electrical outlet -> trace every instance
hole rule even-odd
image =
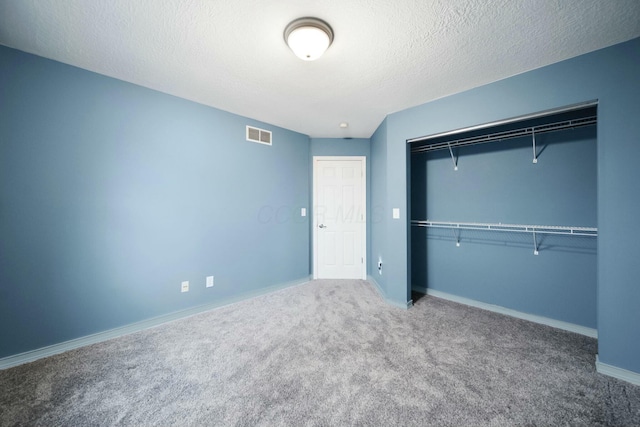
[[[214,285],[214,276],[207,276],[206,279],[206,286],[207,288],[215,286]]]
[[[181,286],[181,292],[188,292],[189,290],[189,281],[182,281]]]

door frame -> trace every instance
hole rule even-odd
[[[367,244],[367,225],[368,221],[367,202],[367,181],[366,156],[313,156],[312,196],[313,200],[312,209],[312,243],[313,265],[313,278],[318,280],[318,228],[316,210],[318,196],[317,185],[318,162],[323,161],[360,161],[362,168],[363,179],[362,181],[363,185],[362,192],[363,220],[361,224],[361,245],[363,252],[362,257],[363,261],[362,263],[361,280],[367,280],[367,255],[368,251]]]

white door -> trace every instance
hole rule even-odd
[[[366,279],[366,157],[314,157],[314,211],[314,278]]]

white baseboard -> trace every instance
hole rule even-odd
[[[380,285],[372,275],[367,275],[367,280],[374,285],[380,296],[389,304],[400,308],[407,309],[413,306],[413,302],[414,301],[410,300],[405,303],[398,302],[388,298],[385,292]]]
[[[599,361],[599,357],[600,356],[596,355],[596,368],[597,372],[606,375],[628,382],[635,385],[640,385],[640,373],[638,373],[604,363]]]
[[[541,316],[525,313],[500,306],[481,302],[467,298],[454,295],[444,292],[426,288],[414,286],[413,289],[418,292],[459,303],[518,318],[545,325],[594,338],[597,338],[598,334],[596,329],[586,327],[570,323]]]
[[[0,370],[6,369],[81,347],[101,342],[158,326],[166,323],[232,304],[291,287],[300,285],[310,282],[311,276],[294,281],[271,286],[254,291],[244,293],[233,297],[156,317],[120,327],[37,349],[6,357],[0,359]]]

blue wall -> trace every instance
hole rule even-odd
[[[636,164],[640,156],[640,120],[640,54],[640,38],[451,96],[387,116],[386,154],[372,148],[372,163],[386,162],[387,170],[384,178],[388,189],[388,200],[405,208],[410,205],[407,197],[409,164],[407,160],[407,139],[494,121],[595,99],[599,99],[597,135],[598,172],[597,181],[598,198],[597,311],[600,362],[634,371],[640,372],[640,296],[640,264],[636,261],[640,250],[640,229],[634,226],[640,215],[640,200],[637,189],[640,171]],[[410,287],[408,248],[410,231],[407,214],[398,221],[390,222],[386,235],[395,239],[386,242],[381,252],[394,267],[387,269],[386,285],[389,293],[395,292],[409,301]],[[372,241],[380,238],[374,227]]]
[[[310,153],[311,157],[316,156],[366,156],[368,165],[370,154],[370,140],[366,138],[311,138],[310,143]]]
[[[532,137],[520,138],[459,149],[458,168],[455,172],[448,150],[412,155],[411,171],[412,219],[422,220],[597,227],[596,175],[597,163],[596,126],[540,135],[536,139],[539,155],[537,164],[532,163]],[[596,329],[596,238],[538,235],[539,255],[535,257],[532,235],[528,234],[462,230],[457,233],[461,246],[456,248],[456,236],[451,229],[432,229],[413,226],[412,230],[411,277],[413,286],[426,287],[451,294]]]
[[[383,294],[387,296],[386,279],[386,259],[382,258],[386,247],[387,219],[388,219],[386,203],[387,190],[386,181],[386,162],[387,156],[386,151],[387,141],[386,118],[371,137],[371,198],[370,196],[372,209],[370,214],[371,224],[371,233],[369,241],[370,255],[368,267],[369,271],[368,274],[373,278],[380,287]],[[377,264],[379,259],[382,259],[383,265],[382,274],[378,271]]]
[[[366,256],[368,261],[367,268],[370,271],[370,264],[371,256],[369,239],[371,235],[371,200],[370,196],[371,192],[371,176],[370,153],[370,140],[366,138],[311,138],[310,143],[310,158],[309,162],[310,178],[310,197],[309,206],[313,205],[313,156],[364,156],[366,159],[366,188],[367,198],[366,202],[367,216],[366,232],[367,236],[367,251]],[[313,265],[313,254],[310,253],[310,265]],[[312,240],[312,234],[313,230],[310,229],[310,237]]]
[[[0,358],[172,312],[309,277],[309,218],[299,218],[300,207],[309,207],[309,137],[11,49],[0,47],[0,306]],[[245,141],[245,128],[248,124],[274,131],[272,147]],[[205,289],[206,275],[215,275],[215,287]],[[191,291],[180,293],[180,281],[190,280]]]

